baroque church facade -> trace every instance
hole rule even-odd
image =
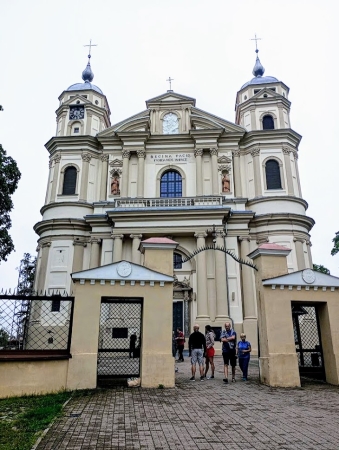
[[[138,250],[141,241],[151,237],[169,237],[179,243],[173,260],[173,327],[182,326],[187,336],[195,322],[202,326],[209,324],[217,330],[231,318],[237,331],[244,331],[256,350],[257,332],[257,309],[253,269],[236,261],[221,251],[206,250],[183,263],[197,249],[215,245],[226,248],[243,260],[262,243],[269,242],[291,248],[287,266],[290,272],[312,267],[310,231],[315,221],[306,215],[307,203],[302,197],[298,168],[298,147],[302,137],[291,128],[289,88],[275,77],[264,76],[264,69],[257,55],[252,79],[241,87],[236,96],[234,123],[199,109],[195,99],[170,90],[145,102],[147,109],[111,126],[109,103],[102,90],[92,83],[94,77],[89,61],[82,75],[84,82],[72,85],[60,95],[56,114],[57,124],[56,135],[45,144],[49,154],[49,175],[45,203],[41,210],[42,220],[33,227],[38,235],[38,258],[35,289],[39,291],[71,290],[71,273],[124,260],[143,265],[143,256]],[[142,287],[135,283],[136,297],[142,297]]]

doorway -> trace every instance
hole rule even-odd
[[[174,301],[173,304],[173,330],[176,335],[176,332],[179,327],[182,331],[183,329],[183,302],[181,301]]]

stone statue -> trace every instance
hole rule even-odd
[[[115,195],[119,195],[120,194],[119,185],[119,178],[116,176],[115,175],[111,183],[111,194]]]
[[[230,192],[230,180],[228,174],[225,173],[223,176],[222,181],[222,192]]]

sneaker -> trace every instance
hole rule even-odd
[[[232,382],[236,382],[236,379],[234,378],[232,378]]]
[[[195,381],[195,377],[192,376],[189,380],[190,381]]]
[[[178,367],[176,367],[175,370],[176,374],[179,370]]]
[[[228,379],[226,377],[225,379],[224,377],[223,382],[227,384],[228,383]]]
[[[204,378],[206,377],[202,376],[200,377],[200,381],[204,381]]]
[[[207,377],[207,380],[212,379],[214,379],[214,375],[213,375],[209,377]]]

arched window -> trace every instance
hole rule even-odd
[[[63,187],[62,194],[65,195],[71,195],[75,194],[76,188],[77,171],[75,167],[71,166],[66,168],[64,174]]]
[[[274,120],[272,116],[270,115],[265,115],[263,118],[263,129],[274,129]]]
[[[182,197],[182,178],[180,174],[176,171],[167,171],[162,175],[160,183],[160,197]]]
[[[281,183],[280,168],[279,163],[275,160],[271,159],[273,160],[268,160],[265,165],[267,190],[268,189],[280,189],[282,188]]]
[[[173,268],[176,269],[182,269],[182,258],[181,254],[175,253],[173,253]]]

